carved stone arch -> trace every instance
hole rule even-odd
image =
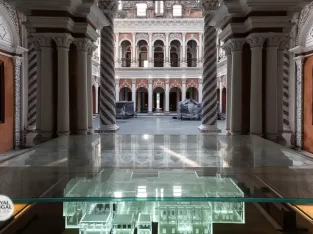
[[[301,29],[301,30],[299,33],[298,40],[298,44],[296,45],[304,47],[309,47],[313,46],[313,23],[312,25],[313,19],[313,7],[312,10],[310,14],[307,19],[307,20]]]
[[[141,38],[141,39],[136,40],[136,44],[138,47],[138,43],[139,41],[143,41],[147,42],[147,45],[149,45],[149,41],[146,39]]]
[[[188,38],[190,39],[186,40],[186,47],[188,43],[188,42],[192,40],[196,42],[198,47],[199,45],[199,41],[195,38]]]
[[[181,45],[183,45],[183,43],[182,39],[176,38],[173,38],[169,39],[169,44],[171,44],[171,42],[176,40],[180,42]]]
[[[303,34],[304,34],[309,31],[311,24],[312,26],[313,14],[313,2],[311,2],[311,3],[304,7],[300,14],[298,23],[296,43],[297,47],[299,44],[299,46],[303,45]],[[301,42],[302,40],[302,44]]]
[[[124,38],[120,41],[119,46],[121,46],[122,42],[126,41],[130,42],[131,46],[132,45],[132,41],[127,38]]]
[[[2,0],[0,0],[0,23],[2,23],[1,33],[0,38],[6,38],[6,41],[2,41],[4,45],[8,46],[10,48],[16,48],[22,45],[21,44],[19,29],[19,23],[17,14],[15,8],[11,6]]]

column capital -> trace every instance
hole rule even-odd
[[[201,78],[199,78],[198,81],[199,84],[202,84],[203,83],[203,79]]]
[[[279,47],[282,41],[284,40],[285,36],[280,34],[272,34],[274,35],[269,35],[267,39],[267,47]]]
[[[118,78],[115,79],[115,84],[118,85],[119,85],[119,83],[120,79]]]
[[[58,48],[65,48],[69,49],[70,46],[73,41],[73,37],[69,34],[67,33],[63,33],[65,34],[60,34],[53,36],[52,35],[52,40],[54,40]]]
[[[136,83],[136,79],[133,78],[132,80],[132,84],[135,85]]]
[[[242,51],[244,43],[245,43],[245,39],[241,38],[237,38],[239,39],[231,39],[229,40],[229,44],[231,51],[231,52],[238,51]]]
[[[252,34],[250,35],[246,38],[246,42],[250,45],[251,48],[260,47],[262,48],[266,39],[266,36],[262,35]]]
[[[79,39],[74,39],[74,42],[73,43],[77,46],[77,50],[80,51],[88,52],[88,51],[92,45],[93,44],[90,39],[84,38],[77,38]]]
[[[182,84],[186,84],[186,78],[182,78]]]
[[[283,50],[288,49],[289,45],[289,42],[290,38],[288,37],[282,37],[280,42],[279,45],[279,50]]]
[[[88,55],[92,56],[94,51],[99,47],[93,43],[91,43],[89,47],[87,53],[88,51]]]
[[[167,85],[168,83],[169,85],[170,80],[171,79],[167,78],[165,80]]]
[[[45,47],[52,47],[52,39],[50,35],[46,35],[34,34],[33,32],[33,38],[32,36],[31,41],[36,45],[34,46],[38,48]]]
[[[14,65],[14,66],[18,68],[19,67],[20,67],[24,59],[23,58],[23,57],[18,56],[14,56],[12,57]]]
[[[152,78],[149,78],[148,80],[148,84],[152,84]]]

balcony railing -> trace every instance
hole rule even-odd
[[[188,59],[187,60],[187,67],[197,67],[197,58],[190,58]]]
[[[171,67],[180,67],[180,59],[178,58],[172,58],[171,57],[170,62]]]

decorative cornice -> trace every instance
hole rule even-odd
[[[204,28],[204,22],[203,18],[184,18],[180,19],[114,19],[114,28],[115,32],[139,32],[137,33],[145,32],[143,33],[150,32],[168,32],[172,33],[179,32],[203,32]]]

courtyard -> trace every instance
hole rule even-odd
[[[153,134],[151,135],[158,134],[175,134],[179,135],[184,134],[199,134],[198,126],[201,126],[201,121],[193,120],[181,120],[173,119],[172,116],[138,116],[137,118],[121,119],[117,119],[117,124],[120,128],[118,133],[121,134]],[[222,132],[219,134],[226,135],[225,126],[225,120],[219,120],[218,123],[218,127]],[[93,119],[94,129],[98,129],[100,124],[100,119],[101,118],[97,117]]]

